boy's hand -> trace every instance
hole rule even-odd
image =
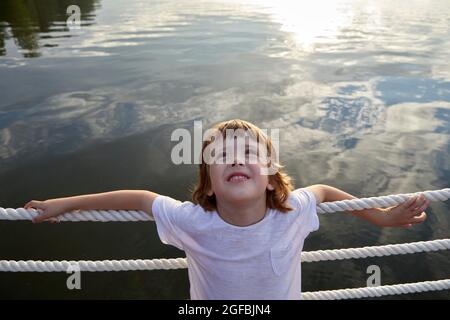
[[[34,208],[39,211],[39,215],[33,218],[32,221],[34,223],[39,223],[47,220],[52,223],[59,222],[57,216],[64,213],[68,211],[67,202],[63,200],[59,199],[52,199],[43,201],[33,200],[24,205],[24,209]]]
[[[421,193],[419,196],[414,196],[412,197],[402,204],[384,209],[385,214],[382,219],[379,220],[379,225],[383,227],[410,227],[414,224],[420,223],[426,220],[426,214],[424,211],[430,203]]]

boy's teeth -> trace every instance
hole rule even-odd
[[[244,176],[233,176],[230,180],[230,181],[239,180],[245,180],[248,178]]]

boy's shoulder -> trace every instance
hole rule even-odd
[[[298,188],[289,192],[289,198],[293,198],[298,199],[300,197],[305,197],[309,196],[307,194],[309,191],[305,188]]]
[[[163,195],[158,195],[155,201],[155,210],[164,211],[169,214],[172,213],[178,215],[184,216],[188,215],[192,218],[196,216],[200,218],[205,216],[212,211],[206,211],[203,207],[188,200],[179,200],[169,196]]]
[[[316,200],[315,196],[311,191],[306,188],[299,188],[290,192],[288,196],[288,200],[291,205],[296,209],[300,211],[300,212],[303,211],[309,207],[317,205],[316,204]]]
[[[159,193],[155,199],[155,202],[157,202],[157,205],[162,206],[170,207],[173,209],[180,209],[195,210],[197,205],[192,202],[188,200],[180,200],[171,196],[160,194]]]

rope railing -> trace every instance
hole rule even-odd
[[[154,259],[120,260],[87,261],[83,260],[77,261],[38,261],[28,260],[26,261],[0,260],[0,272],[66,272],[71,267],[77,266],[79,271],[95,272],[114,271],[133,271],[156,270],[182,269],[187,268],[187,263],[186,258],[176,258],[174,259]]]
[[[105,222],[116,221],[120,222],[153,221],[155,220],[143,211],[127,210],[76,210],[67,212],[58,216],[58,221],[82,222],[84,221]],[[0,208],[0,220],[30,220],[39,215],[39,211],[35,209],[29,209],[19,208],[15,209],[11,208]]]
[[[347,211],[360,210],[372,208],[381,208],[393,206],[403,203],[411,196],[422,194],[430,201],[444,201],[450,198],[450,188],[426,191],[421,192],[373,197],[320,203],[317,207],[317,213],[329,213],[341,211]],[[103,222],[114,221],[148,221],[155,220],[143,211],[127,210],[75,210],[63,214],[58,217],[58,221],[69,221],[73,222],[82,221],[99,221]],[[0,220],[31,220],[39,214],[39,211],[35,209],[14,208],[4,208],[0,207]]]
[[[422,194],[427,199],[432,202],[445,201],[450,198],[450,188],[446,188],[439,190],[430,190],[421,192],[374,197],[328,202],[321,203],[317,207],[317,213],[329,213],[341,211],[347,211],[360,210],[372,208],[382,208],[399,205],[409,199],[410,197]]]
[[[0,272],[66,272],[70,266],[76,265],[80,271],[96,272],[113,271],[126,271],[159,270],[179,269],[188,268],[186,258],[177,258],[175,259],[144,259],[130,260],[76,261],[38,261],[28,260],[26,261],[0,260]],[[440,239],[436,240],[397,244],[357,248],[322,250],[315,251],[301,252],[301,262],[312,262],[363,258],[427,252],[450,249],[450,239]]]
[[[79,271],[97,272],[108,271],[165,270],[188,268],[186,258],[177,258],[175,259],[147,259],[125,260],[85,261],[66,261],[0,260],[0,272],[66,272],[75,265]],[[302,252],[301,257],[302,262],[311,262],[386,256],[443,250],[450,249],[450,239],[439,239],[436,240],[355,248],[324,250]],[[450,279],[373,287],[353,288],[302,293],[302,299],[307,300],[351,299],[362,298],[450,289]],[[404,202],[412,196],[423,194],[428,201],[444,201],[450,198],[450,188],[426,191],[421,192],[355,199],[320,203],[317,207],[317,213],[329,213],[341,211],[348,211],[395,206]],[[153,217],[142,211],[126,210],[75,210],[58,216],[58,221],[99,221],[103,222],[112,221],[153,221]],[[0,220],[31,220],[40,214],[40,210],[19,208],[0,208]]]
[[[308,292],[301,293],[301,298],[304,300],[330,300],[353,299],[385,296],[390,295],[396,295],[414,293],[433,291],[447,290],[450,289],[450,279],[442,279],[444,280],[427,281],[421,282],[390,285],[343,289]]]
[[[427,252],[450,249],[450,239],[439,239],[437,240],[423,241],[407,243],[376,246],[369,246],[357,248],[321,250],[306,252],[302,252],[301,257],[301,262],[312,262],[325,261],[349,259],[355,259],[373,257],[377,257],[394,255],[409,254],[423,252]]]

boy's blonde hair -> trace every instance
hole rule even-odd
[[[289,193],[294,189],[291,178],[282,170],[283,166],[278,163],[270,163],[269,164],[278,168],[276,173],[268,176],[269,182],[274,188],[274,190],[267,190],[266,205],[269,208],[276,209],[282,212],[287,212],[293,210],[287,203]],[[209,174],[209,165],[204,161],[203,152],[208,145],[213,141],[206,140],[202,142],[201,159],[199,166],[199,170],[198,181],[192,194],[192,199],[194,203],[198,204],[204,209],[210,211],[217,210],[216,198],[215,194],[208,196],[207,193],[211,188],[211,182]],[[270,155],[275,151],[272,145],[271,139],[259,128],[251,123],[240,119],[234,119],[229,121],[219,122],[210,129],[217,129],[224,138],[227,129],[237,130],[238,129],[248,130],[257,137],[258,141],[264,141],[267,148],[267,153],[271,160],[276,158]]]

